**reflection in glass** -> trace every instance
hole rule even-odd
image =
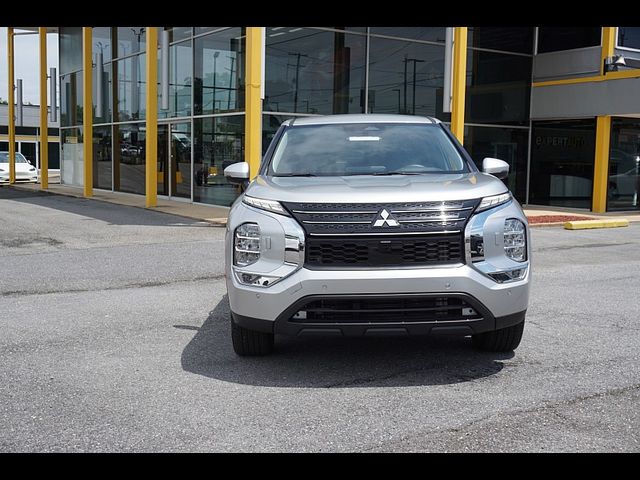
[[[83,161],[82,128],[69,128],[67,129],[60,129],[61,163],[61,178],[63,184],[83,186],[83,174],[84,168]]]
[[[266,34],[266,70],[264,111],[271,111],[319,114],[360,113],[364,112],[364,81],[366,37],[338,32],[323,31],[297,27],[268,27]]]
[[[112,121],[112,113],[111,109],[112,105],[111,94],[112,90],[111,73],[111,63],[103,64],[102,67],[102,79],[101,98],[98,98],[98,76],[97,74],[98,64],[94,63],[92,70],[92,90],[93,112],[93,123],[106,123]],[[102,111],[100,112],[97,106],[100,101]]]
[[[92,37],[94,61],[95,63],[96,54],[101,52],[103,57],[103,62],[107,62],[111,61],[112,57],[111,27],[92,27]]]
[[[242,110],[244,106],[244,36],[244,29],[238,28],[232,28],[194,39],[194,114],[208,114]]]
[[[114,77],[118,79],[117,83],[116,98],[115,102],[117,116],[115,120],[122,122],[132,120],[144,119],[146,95],[146,67],[145,63],[146,55],[142,54],[112,63],[114,66]]]
[[[543,53],[596,46],[601,45],[601,27],[576,27],[572,28],[562,27],[539,27],[538,32],[538,54]]]
[[[117,27],[117,57],[119,58],[136,53],[145,51],[146,47],[146,40],[145,27]]]
[[[372,37],[370,45],[369,113],[395,113],[437,116],[442,119],[442,91],[444,83],[444,47],[434,45]]]
[[[468,50],[467,67],[467,89],[465,105],[465,121],[469,123],[485,123],[527,125],[529,120],[529,103],[531,78],[532,58],[521,56],[474,50]]]
[[[485,157],[498,158],[508,163],[510,167],[508,178],[503,181],[520,202],[525,202],[526,187],[527,154],[529,129],[518,129],[472,126],[465,126],[464,141],[464,146],[471,156],[478,168],[482,170],[482,162]]]
[[[169,31],[169,41],[174,42],[179,41],[184,39],[188,39],[191,37],[193,29],[192,27],[164,27],[164,29]]]
[[[290,115],[274,115],[266,114],[261,118],[263,118],[262,129],[262,154],[265,154],[270,144],[278,129],[283,122],[288,119],[295,118],[294,116]]]
[[[82,69],[82,27],[59,27],[59,49],[60,53],[59,58],[60,74],[64,74]]]
[[[82,72],[71,73],[60,77],[60,93],[61,97],[60,116],[61,126],[73,126],[82,124],[83,100],[82,95],[83,89]]]
[[[636,210],[640,209],[640,152],[640,120],[633,118],[612,118],[609,166],[608,199],[608,211],[625,210]]]
[[[640,49],[640,27],[618,27],[618,46],[623,47],[629,48]]]
[[[169,49],[170,55],[169,66],[169,110],[162,110],[160,101],[162,93],[159,81],[158,84],[158,114],[159,118],[188,116],[191,115],[191,89],[192,67],[191,40],[177,44],[171,45]]]
[[[231,164],[244,161],[244,116],[228,116],[213,118],[202,118],[194,119],[194,201],[220,205],[231,205],[240,192],[237,186],[228,183],[223,174],[224,169]]]
[[[112,149],[111,126],[101,126],[93,128],[93,187],[111,190],[112,186],[112,168],[111,151]]]
[[[114,190],[119,191],[132,193],[145,194],[145,137],[144,124],[113,125],[114,146],[113,146]]]
[[[529,54],[533,55],[533,41],[534,27],[468,27],[468,47],[482,48]]]
[[[445,27],[371,27],[370,32],[373,35],[377,34],[382,35],[405,38],[417,40],[439,42],[445,43]]]
[[[158,195],[169,195],[173,197],[191,198],[191,122],[182,122],[171,124],[158,124],[158,158],[157,191]]]
[[[531,156],[530,204],[562,206],[591,209],[592,188],[595,150],[595,119],[586,120],[552,121],[533,122]]]

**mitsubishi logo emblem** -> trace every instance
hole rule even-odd
[[[398,222],[386,209],[382,209],[378,214],[378,216],[373,225],[373,227],[385,227],[383,226],[391,227],[395,227],[400,226]]]

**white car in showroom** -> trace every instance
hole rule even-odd
[[[38,174],[36,168],[19,152],[15,152],[15,181],[23,183],[34,183],[38,181]],[[9,183],[9,152],[5,151],[0,151],[0,184]]]

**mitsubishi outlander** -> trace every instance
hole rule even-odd
[[[506,178],[510,165],[498,159],[484,158],[481,172],[448,128],[437,119],[413,116],[368,114],[307,117],[284,121],[264,155],[257,177],[249,183],[248,163],[240,162],[227,167],[224,172],[229,181],[247,186],[230,209],[225,238],[226,279],[231,315],[232,344],[238,355],[264,355],[273,351],[275,334],[299,336],[316,335],[361,336],[437,334],[471,336],[474,347],[487,351],[511,351],[519,345],[523,333],[531,275],[531,249],[528,222],[521,208],[500,178]]]

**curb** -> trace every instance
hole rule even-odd
[[[605,220],[593,220],[573,221],[569,221],[564,223],[564,228],[570,230],[605,228],[625,227],[629,226],[629,221],[626,219],[609,220],[607,219]]]

